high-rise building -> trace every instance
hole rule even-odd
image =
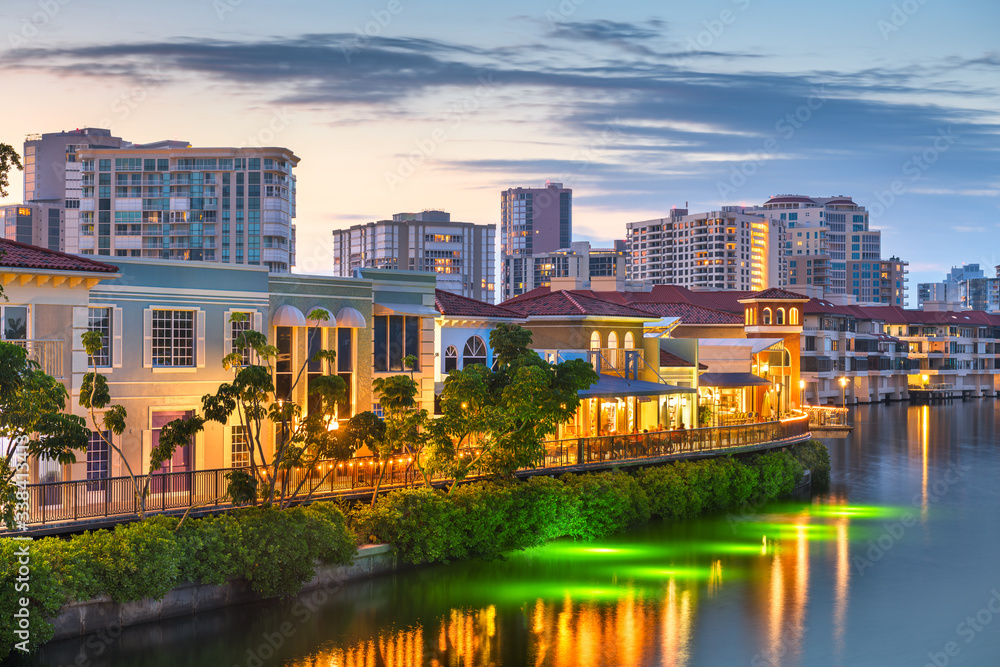
[[[288,273],[295,262],[295,178],[292,171],[300,160],[286,148],[195,148],[183,141],[167,141],[137,145],[126,141],[104,129],[86,128],[73,131],[29,136],[25,143],[25,203],[50,203],[66,209],[62,219],[64,250],[71,253],[158,259],[191,260],[267,266],[272,273]]]
[[[64,248],[63,232],[64,228],[63,217],[64,213],[62,203],[28,203],[0,206],[0,235],[6,239],[43,247],[61,252]]]
[[[953,267],[943,281],[938,283],[918,283],[918,307],[923,310],[927,302],[941,302],[956,308],[994,312],[1000,310],[1000,266],[996,267],[996,277],[992,278],[987,277],[979,264],[966,264],[959,267]]]
[[[449,212],[429,210],[418,213],[401,213],[393,215],[391,219],[355,225],[347,229],[333,231],[334,259],[334,275],[351,276],[356,269],[368,268],[406,270],[437,273],[437,288],[471,298],[493,303],[495,288],[496,225],[452,221]]]
[[[535,254],[552,252],[569,247],[572,240],[572,190],[562,187],[561,183],[547,182],[545,188],[512,188],[501,192],[501,250],[502,276],[502,301],[530,290],[531,276],[535,266],[531,258]]]
[[[904,308],[909,306],[906,293],[908,278],[908,263],[895,256],[885,260],[881,260],[879,295],[880,301],[874,302]]]
[[[792,289],[798,286],[819,285],[826,294],[846,294],[856,296],[859,303],[879,304],[894,301],[895,280],[888,286],[882,276],[881,231],[869,229],[869,215],[865,208],[855,203],[850,196],[820,197],[809,197],[798,195],[777,195],[755,209],[765,211],[767,215],[787,221],[788,237],[785,243],[785,253],[788,259],[789,285]],[[905,274],[907,262],[898,262]]]
[[[785,287],[787,280],[786,256],[783,251],[786,233],[785,222],[740,206],[727,206],[718,211],[691,214],[685,209],[672,209],[669,217],[627,223],[627,275],[630,282],[680,285],[691,288],[734,290],[761,290],[771,287]]]

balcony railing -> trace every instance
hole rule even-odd
[[[810,437],[808,416],[802,414],[782,420],[743,425],[555,440],[546,442],[544,455],[534,467],[522,469],[522,475],[541,470],[599,469],[618,461],[667,460],[735,450],[783,446],[803,441]],[[133,484],[128,476],[74,481],[28,484],[28,525],[34,526],[118,518],[125,519],[135,516],[138,510]],[[148,513],[159,513],[196,507],[215,508],[229,506],[224,497],[228,483],[225,477],[232,468],[153,474],[145,506]],[[295,489],[302,483],[301,497],[312,490],[313,499],[351,494],[369,493],[374,490],[381,466],[373,457],[360,457],[344,462],[326,461],[310,470],[299,468],[285,472],[278,482],[279,488]],[[390,489],[423,483],[411,457],[405,456],[385,461],[381,488]],[[138,484],[143,485],[147,476],[137,476]],[[441,475],[434,475],[433,481],[445,481]]]
[[[28,358],[38,363],[42,371],[58,379],[64,379],[64,357],[63,352],[64,340],[49,340],[27,339],[25,340],[11,340],[6,342],[18,345],[26,349]]]

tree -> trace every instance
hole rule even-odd
[[[250,447],[250,471],[232,471],[229,476],[229,494],[234,500],[286,507],[295,500],[308,500],[333,472],[331,465],[317,479],[315,473],[318,462],[349,460],[358,445],[358,440],[341,430],[337,414],[337,404],[346,397],[346,383],[339,376],[330,374],[337,353],[331,350],[318,350],[299,370],[291,389],[292,395],[303,378],[310,363],[319,363],[324,374],[311,379],[306,393],[313,399],[307,411],[293,401],[276,397],[273,380],[274,366],[278,351],[261,332],[247,330],[240,333],[234,343],[235,351],[223,358],[224,368],[234,371],[234,381],[221,384],[217,392],[202,397],[203,417],[188,418],[185,426],[179,426],[159,438],[164,450],[156,454],[166,460],[177,446],[181,446],[209,420],[228,425],[235,414]],[[307,329],[307,336],[319,336],[319,322],[329,319],[327,312],[317,308],[306,316],[316,324]],[[274,447],[267,452],[265,435],[273,425],[276,433]],[[247,316],[242,313],[233,313],[230,322],[244,322]],[[295,471],[303,472],[296,479]]]
[[[86,451],[90,432],[83,417],[63,413],[69,396],[65,387],[54,378],[40,370],[38,362],[28,359],[26,349],[18,344],[0,342],[0,437],[4,443],[0,460],[0,503],[4,522],[10,530],[16,527],[17,518],[26,519],[16,511],[19,504],[29,500],[19,495],[15,479],[19,471],[19,449],[30,458],[54,460],[62,464],[76,463],[75,451]]]
[[[373,380],[373,391],[378,398],[384,414],[385,433],[381,440],[374,443],[373,453],[379,462],[380,471],[373,498],[373,505],[384,472],[385,462],[394,456],[403,454],[413,458],[415,466],[421,474],[425,485],[429,486],[432,472],[421,458],[421,454],[427,441],[425,430],[429,417],[426,410],[418,408],[419,385],[413,377],[405,375],[396,375]],[[408,364],[412,367],[416,364]]]
[[[440,398],[442,415],[429,424],[429,441],[426,456],[428,468],[443,472],[456,483],[471,474],[509,475],[518,469],[535,466],[544,457],[544,440],[555,433],[559,424],[573,418],[579,405],[578,393],[599,379],[591,364],[580,359],[550,364],[528,347],[531,342],[531,331],[515,324],[501,324],[490,333],[490,340],[496,362],[494,370],[478,363],[450,372]]]
[[[13,147],[7,144],[0,143],[0,197],[4,197],[8,196],[9,178],[9,173],[10,169],[15,167],[19,170],[24,169],[19,155]]]

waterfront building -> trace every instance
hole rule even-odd
[[[785,254],[786,222],[740,206],[727,206],[717,211],[689,214],[687,209],[671,209],[669,217],[626,223],[627,277],[630,282],[654,285],[678,285],[694,289],[740,290],[750,291],[783,286],[787,283],[787,259]]]
[[[463,369],[474,364],[482,364],[492,368],[494,364],[493,349],[490,340],[490,333],[501,323],[523,323],[524,319],[517,313],[503,307],[461,296],[438,288],[435,292],[435,308],[438,314],[434,321],[435,325],[434,339],[436,343],[435,362],[434,366],[435,394],[440,395],[445,380],[450,371]]]
[[[534,269],[533,257],[537,254],[549,253],[570,247],[572,239],[572,190],[563,187],[561,183],[547,182],[544,188],[511,188],[501,192],[501,301],[530,291]]]
[[[333,231],[333,270],[335,275],[350,277],[359,269],[384,269],[436,273],[438,288],[477,300],[494,302],[496,225],[453,221],[449,213],[437,210],[427,210],[419,213],[400,213],[392,215],[392,220],[382,220]]]

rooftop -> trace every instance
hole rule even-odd
[[[119,269],[115,266],[83,257],[52,250],[7,239],[0,239],[0,267],[62,271],[89,272],[111,274],[117,273]]]

